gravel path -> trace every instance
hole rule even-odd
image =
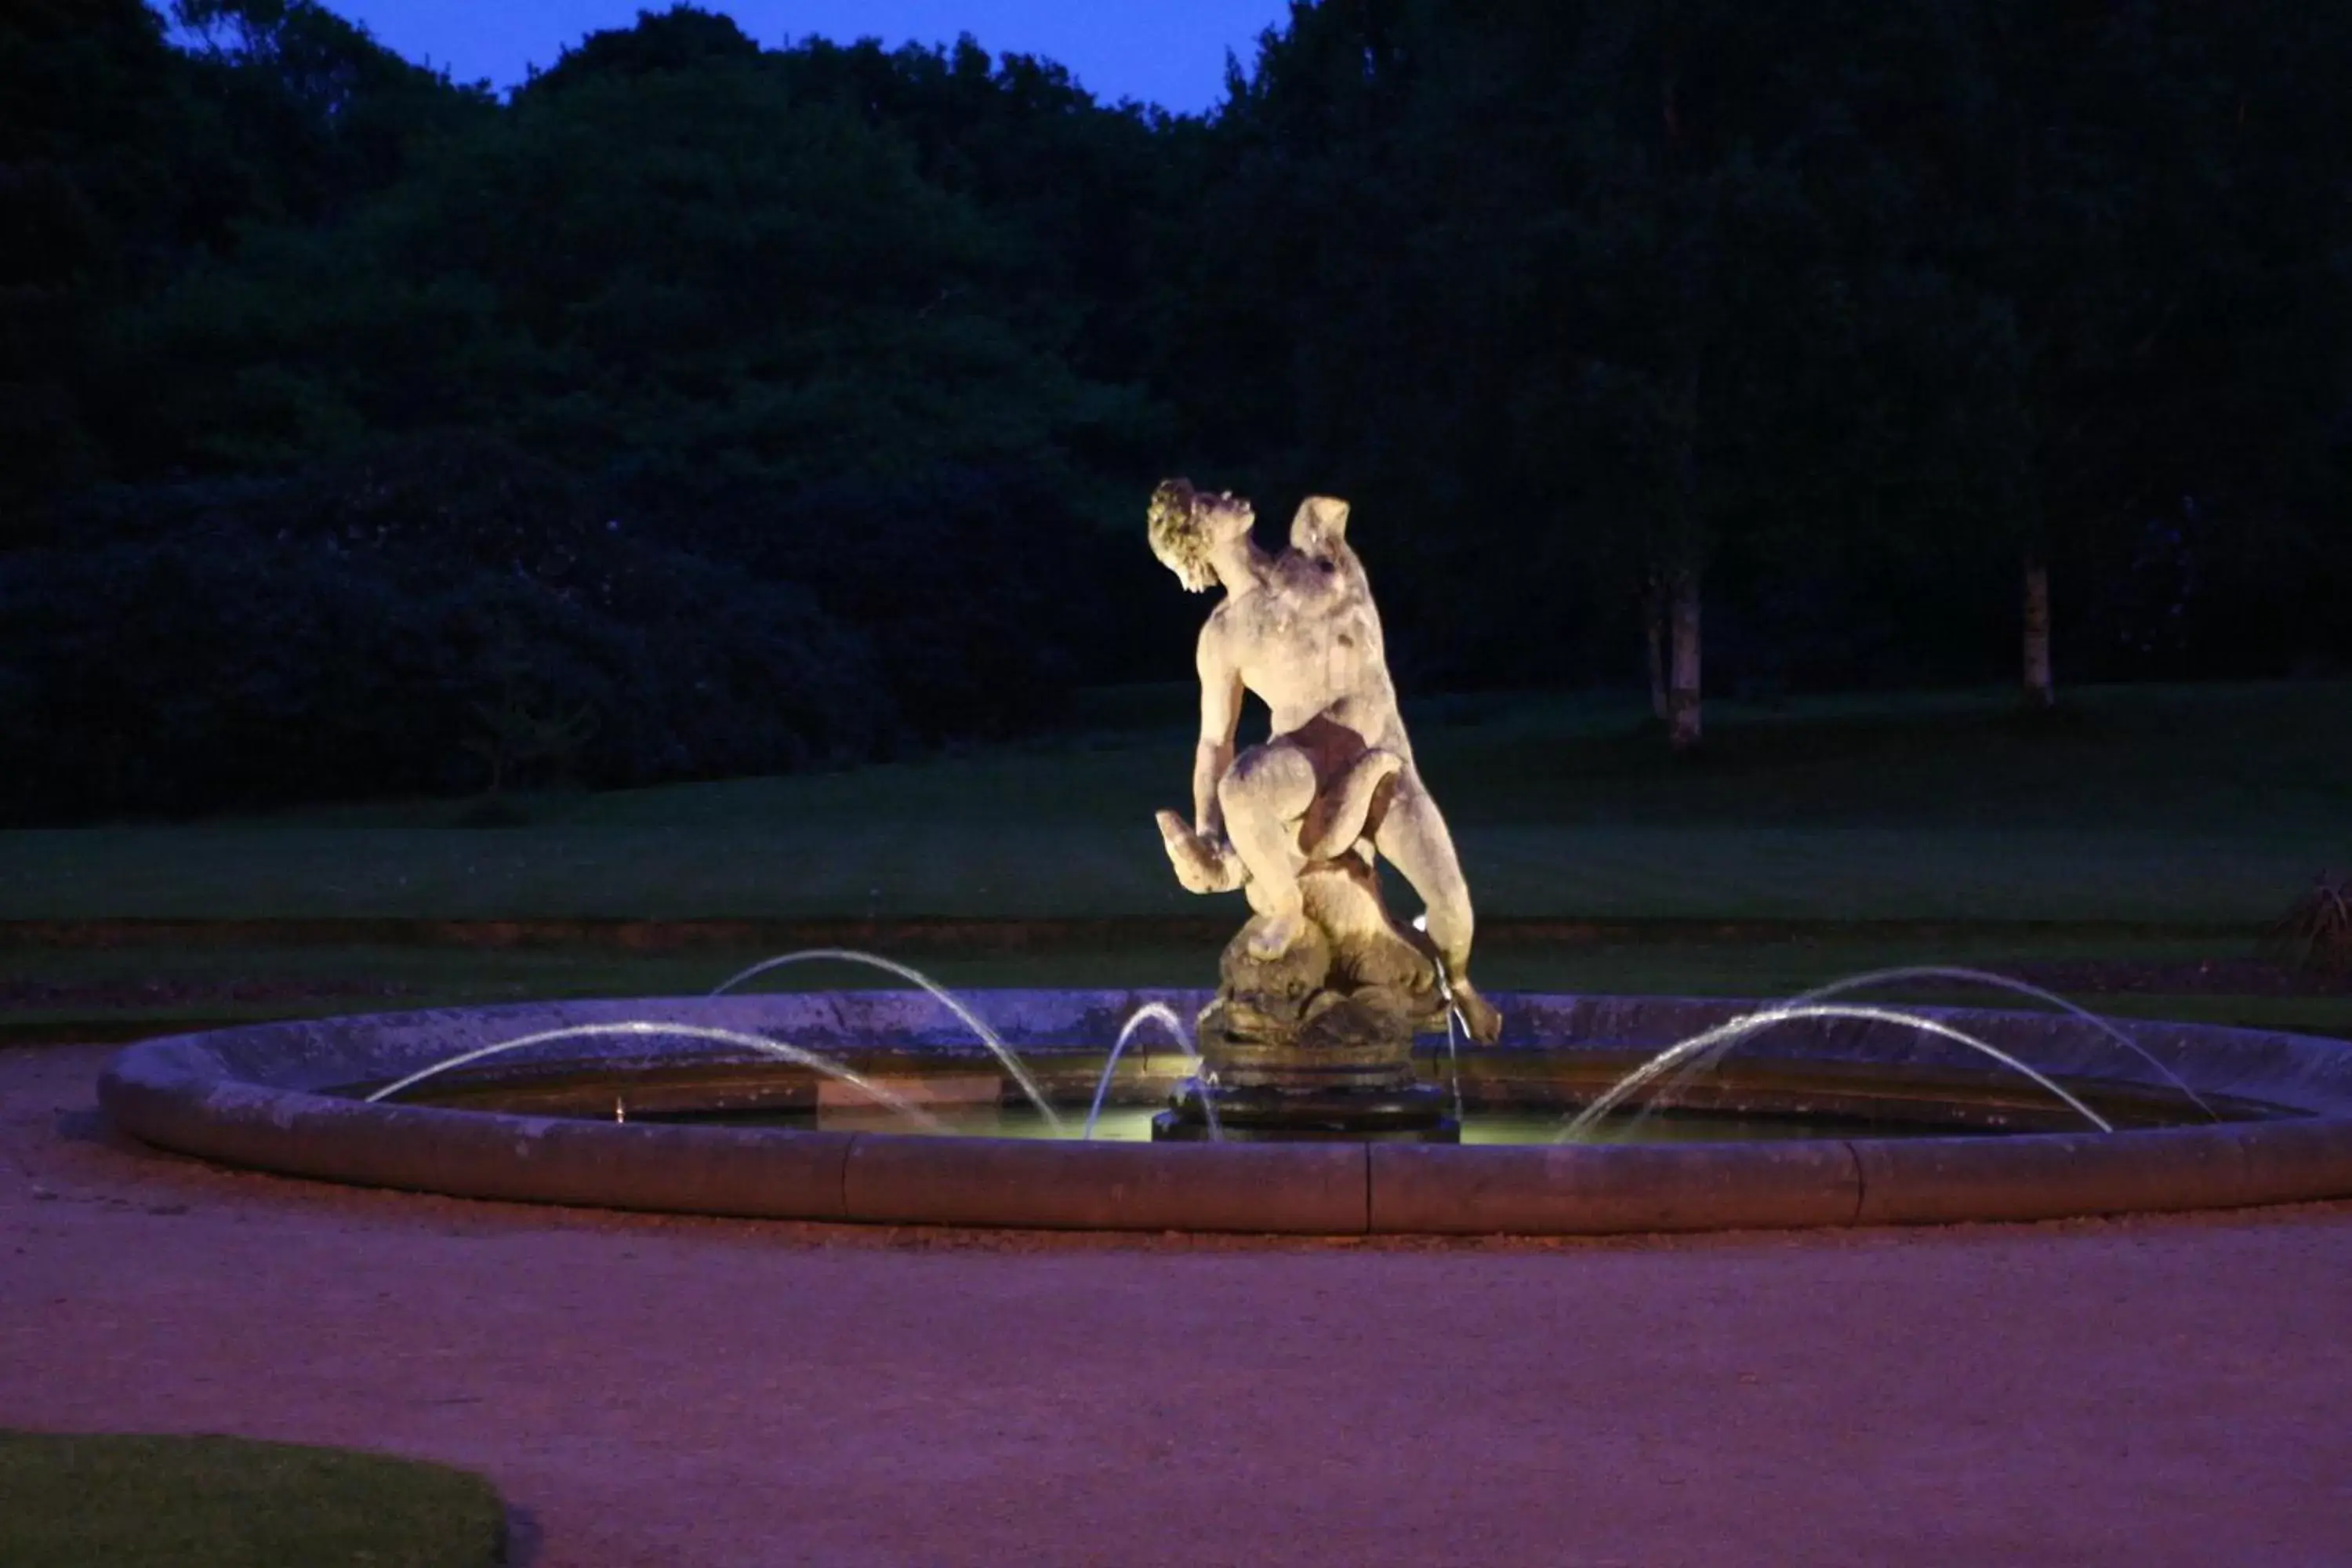
[[[2352,1563],[2352,1205],[2132,1222],[1612,1243],[1445,1245],[1069,1238],[639,1218],[356,1191],[211,1169],[113,1140],[93,1106],[102,1048],[0,1051],[0,1426],[231,1433],[429,1456],[488,1473],[518,1508],[522,1562],[544,1565],[850,1563]]]

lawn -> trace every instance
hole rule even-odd
[[[2025,720],[2005,692],[1795,702],[1785,712],[1716,705],[1709,755],[1692,764],[1669,761],[1622,700],[1549,699],[1434,703],[1415,729],[1423,770],[1448,812],[1484,915],[1603,920],[2043,921],[2234,926],[2272,918],[2319,867],[2352,860],[2352,684],[2085,689],[2053,720]],[[532,799],[524,826],[458,827],[465,802],[341,806],[240,819],[0,833],[0,921],[567,917],[843,919],[1199,916],[1212,908],[1175,889],[1150,821],[1155,807],[1186,804],[1191,737],[1165,690],[1135,697],[1136,724],[902,766]]]
[[[484,1568],[506,1561],[504,1505],[487,1481],[448,1468],[361,1453],[210,1436],[58,1436],[0,1432],[0,1562],[19,1568],[261,1568],[301,1563],[306,1568]]]
[[[1478,973],[1490,988],[1770,995],[1885,964],[1940,960],[2010,969],[2246,959],[2258,933],[2323,867],[2352,865],[2352,683],[2084,689],[2055,717],[2027,718],[2006,691],[1798,700],[1782,710],[1714,704],[1707,755],[1676,763],[1622,699],[1542,697],[1443,700],[1412,715],[1421,762],[1451,816],[1486,929]],[[1208,984],[1223,921],[1240,919],[1239,900],[1192,900],[1173,886],[1149,818],[1155,806],[1182,805],[1191,743],[1182,688],[1089,694],[1089,729],[1048,741],[841,773],[528,798],[521,826],[464,827],[467,802],[389,802],[199,822],[0,833],[0,922],[102,922],[51,934],[19,924],[0,952],[0,1038],[238,1018],[563,995],[694,994],[782,944],[741,937],[649,952],[597,938],[504,948],[435,942],[415,921],[874,921],[869,941],[956,986]],[[2234,994],[2226,985],[2101,997],[2115,1011],[2352,1032],[2352,996]],[[140,940],[137,921],[205,922],[207,940]],[[800,985],[878,983],[858,972],[810,968],[788,977]],[[1016,921],[1080,922],[1043,942],[1019,935]],[[938,919],[990,923],[945,934],[903,924]]]

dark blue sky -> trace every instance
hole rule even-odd
[[[1199,112],[1221,100],[1226,50],[1250,64],[1258,33],[1287,16],[1287,0],[702,0],[705,8],[729,14],[759,43],[770,47],[814,34],[845,42],[871,35],[889,44],[949,42],[968,31],[992,53],[1017,52],[1045,56],[1069,68],[1085,87],[1108,102],[1129,96],[1183,112]],[[591,30],[629,26],[641,8],[666,9],[669,0],[327,0],[331,8],[366,26],[379,41],[412,60],[425,60],[467,82],[486,78],[502,89],[520,80],[528,65],[545,66]]]

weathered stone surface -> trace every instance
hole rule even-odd
[[[1148,530],[1154,551],[1191,590],[1225,589],[1200,637],[1202,719],[1193,769],[1194,820],[1163,810],[1156,820],[1180,884],[1199,894],[1243,890],[1255,913],[1223,954],[1219,999],[1202,1017],[1201,1034],[1211,1083],[1280,1084],[1286,1061],[1302,1085],[1328,1083],[1333,1070],[1390,1089],[1412,1082],[1410,1050],[1415,1029],[1443,1027],[1453,1005],[1476,1040],[1493,1041],[1502,1021],[1468,982],[1473,907],[1443,818],[1418,773],[1385,660],[1381,626],[1361,563],[1346,542],[1347,503],[1318,496],[1300,506],[1286,551],[1270,555],[1251,542],[1249,502],[1171,479],[1153,497]],[[1385,853],[1424,901],[1426,933],[1402,926],[1385,907],[1375,867]],[[1241,693],[1246,689],[1268,703],[1274,733],[1263,745],[1234,751]]]
[[[1921,1008],[2067,1079],[2104,1079],[2161,1098],[2179,1093],[2168,1073],[2203,1095],[2257,1102],[2273,1118],[2126,1132],[1816,1143],[1384,1150],[1294,1163],[1226,1145],[1159,1163],[1148,1146],[1049,1145],[983,1162],[985,1194],[964,1194],[950,1154],[889,1153],[889,1135],[549,1120],[349,1100],[353,1086],[386,1081],[483,1042],[660,1015],[684,1025],[730,1027],[845,1051],[879,1043],[968,1060],[980,1051],[922,993],[820,993],[551,1004],[249,1026],[142,1043],[119,1054],[100,1085],[100,1101],[121,1131],[188,1154],[292,1174],[473,1196],[720,1215],[1164,1229],[1582,1232],[2011,1219],[2333,1199],[2352,1194],[2352,1047],[2346,1042],[2202,1026],[2132,1022],[2120,1026],[2150,1059],[2058,1016]],[[1570,1056],[1643,1054],[1754,1009],[1752,1001],[1521,995],[1512,1001],[1510,1048]],[[1040,1052],[1107,1038],[1144,1001],[1196,1009],[1208,998],[1198,992],[986,993],[972,1002],[1014,1048]],[[1776,1031],[1749,1048],[1764,1061],[1867,1066],[1873,1072],[1955,1065],[1957,1047],[1914,1032],[1818,1023]],[[643,1038],[597,1037],[568,1048],[576,1058],[626,1070],[659,1059]],[[1324,1107],[1307,1091],[1276,1089],[1289,1110]],[[939,1203],[919,1210],[910,1182],[920,1169]],[[1336,1086],[1357,1111],[1378,1108],[1379,1098]]]

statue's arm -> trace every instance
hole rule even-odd
[[[1222,808],[1218,799],[1218,786],[1234,760],[1235,737],[1243,699],[1243,682],[1238,667],[1226,655],[1213,622],[1203,628],[1196,657],[1202,689],[1202,719],[1192,776],[1195,831],[1203,837],[1221,838],[1225,835]]]

